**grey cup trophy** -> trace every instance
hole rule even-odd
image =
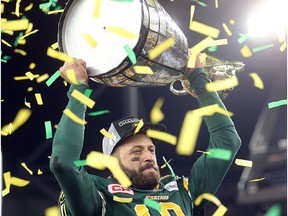
[[[87,64],[87,71],[90,78],[94,81],[109,86],[118,87],[133,86],[131,87],[145,86],[152,87],[170,84],[170,89],[174,94],[181,95],[190,93],[183,83],[183,75],[188,72],[187,65],[189,54],[187,39],[181,30],[171,18],[157,0],[102,0],[97,6],[96,2],[101,0],[69,0],[59,21],[58,30],[58,37],[59,49],[70,56],[83,59]],[[208,56],[206,59],[205,71],[209,76],[212,81],[224,79],[234,76],[236,71],[241,71],[244,67],[244,63],[237,61],[226,61],[216,57]],[[148,59],[148,52],[165,40],[172,37],[175,39],[175,44],[153,60]],[[134,65],[143,66],[149,66],[152,70],[154,74],[137,74],[133,68]],[[136,58],[136,64],[132,63],[123,47],[128,46],[134,51]],[[98,45],[93,47],[85,39],[84,35],[89,35]],[[218,93],[223,100],[233,89],[227,89]],[[178,90],[174,89],[173,84],[179,80],[182,82],[183,90]]]

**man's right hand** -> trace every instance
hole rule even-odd
[[[75,77],[79,84],[87,85],[88,87],[88,75],[86,69],[86,63],[84,60],[80,59],[76,59],[72,62],[65,62],[63,66],[59,69],[60,71],[60,76],[64,79],[71,84],[73,83],[69,78],[67,72],[69,70],[70,70],[74,71]]]

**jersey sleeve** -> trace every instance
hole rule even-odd
[[[101,199],[95,185],[84,168],[82,166],[81,168],[74,166],[74,161],[79,160],[83,145],[84,137],[84,125],[74,122],[71,118],[64,114],[63,113],[54,137],[52,150],[52,154],[50,160],[50,169],[56,178],[61,188],[65,195],[65,204],[69,215],[93,215],[97,209],[101,209]],[[72,111],[75,115],[84,120],[85,116],[86,106],[71,96],[72,91],[75,89],[83,93],[84,93],[87,87],[83,85],[71,85],[67,95],[69,99],[69,101],[66,107]]]
[[[229,160],[225,160],[213,158],[209,158],[206,153],[201,155],[196,161],[192,167],[189,177],[189,188],[193,201],[200,195],[204,193],[209,193],[214,194],[217,190],[228,170],[241,144],[241,141],[233,122],[229,116],[217,113],[211,116],[205,116],[204,119],[210,135],[208,149],[224,149],[231,152],[231,157]],[[202,107],[214,104],[218,104],[221,108],[226,109],[223,103],[216,92],[207,92],[205,89],[205,85],[210,82],[209,78],[202,68],[198,68],[191,73],[188,79],[197,96],[197,100],[200,107]],[[199,206],[195,206],[194,211],[201,212],[207,201],[203,200]]]

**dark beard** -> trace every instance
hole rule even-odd
[[[160,175],[158,167],[156,170],[156,173],[151,174],[147,175],[148,174],[144,175],[143,172],[144,170],[155,166],[152,165],[154,164],[148,163],[139,169],[141,170],[140,171],[132,170],[127,168],[123,166],[123,164],[119,161],[120,166],[121,168],[131,181],[132,182],[132,186],[135,188],[143,190],[153,190],[158,184],[160,179]]]

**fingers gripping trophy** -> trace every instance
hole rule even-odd
[[[190,89],[185,78],[190,69],[187,66],[189,58],[191,54],[188,47],[187,39],[182,31],[171,18],[157,0],[131,0],[121,1],[101,0],[100,4],[97,4],[100,0],[69,0],[60,19],[58,27],[58,41],[60,50],[70,56],[85,60],[87,65],[87,72],[90,78],[94,81],[108,86],[119,87],[131,86],[132,87],[144,86],[149,87],[170,85],[170,89],[174,94],[181,95],[189,93],[193,95],[193,90]],[[235,76],[235,72],[243,70],[244,64],[238,61],[228,61],[212,56],[207,56],[206,59],[204,69],[212,81],[222,80],[230,77]],[[149,52],[168,38],[173,38],[175,42],[174,45],[168,48],[153,60],[149,58]],[[151,74],[142,74],[136,73],[134,66],[147,66],[154,72]],[[231,93],[232,87],[218,92],[219,96],[223,99]],[[182,82],[183,90],[175,90],[173,84],[178,81]],[[136,61],[131,62],[131,52]]]

